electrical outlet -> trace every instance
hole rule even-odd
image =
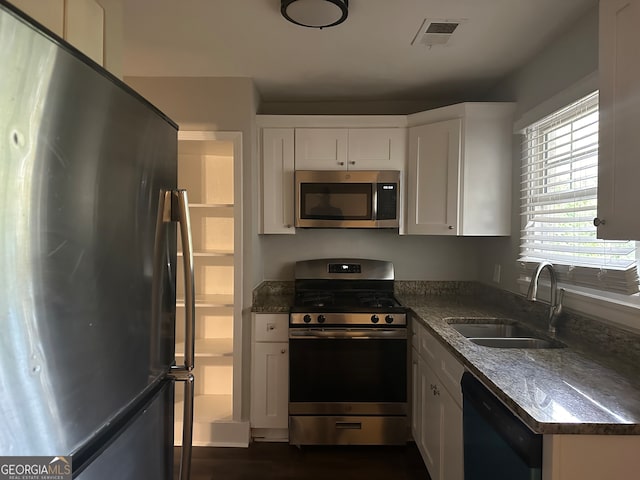
[[[501,265],[499,264],[494,264],[493,278],[493,282],[498,283],[500,283],[501,273]]]

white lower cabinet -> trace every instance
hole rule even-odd
[[[463,480],[462,408],[459,382],[463,369],[462,365],[450,355],[429,332],[414,319],[412,323],[413,334],[418,336],[418,341],[412,350],[412,432],[418,448],[430,474],[431,480]],[[457,379],[457,385],[447,376],[435,372],[453,372]],[[435,347],[427,350],[425,346]]]
[[[273,440],[286,440],[288,436],[288,389],[289,367],[288,330],[288,314],[254,314],[253,330],[251,390],[251,417],[250,422],[254,439]]]

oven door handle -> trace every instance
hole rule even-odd
[[[407,339],[407,331],[405,328],[391,329],[351,329],[337,328],[335,329],[326,328],[322,329],[290,329],[289,334],[289,339]]]

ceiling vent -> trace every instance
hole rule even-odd
[[[422,23],[410,45],[421,45],[430,47],[436,45],[446,45],[463,20],[435,20],[425,19]]]

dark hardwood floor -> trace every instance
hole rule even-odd
[[[429,480],[429,476],[415,444],[411,443],[401,447],[319,446],[306,446],[299,448],[283,443],[253,443],[247,448],[216,448],[200,447],[194,448],[191,480],[341,480]],[[176,480],[180,449],[176,447],[175,452]]]

